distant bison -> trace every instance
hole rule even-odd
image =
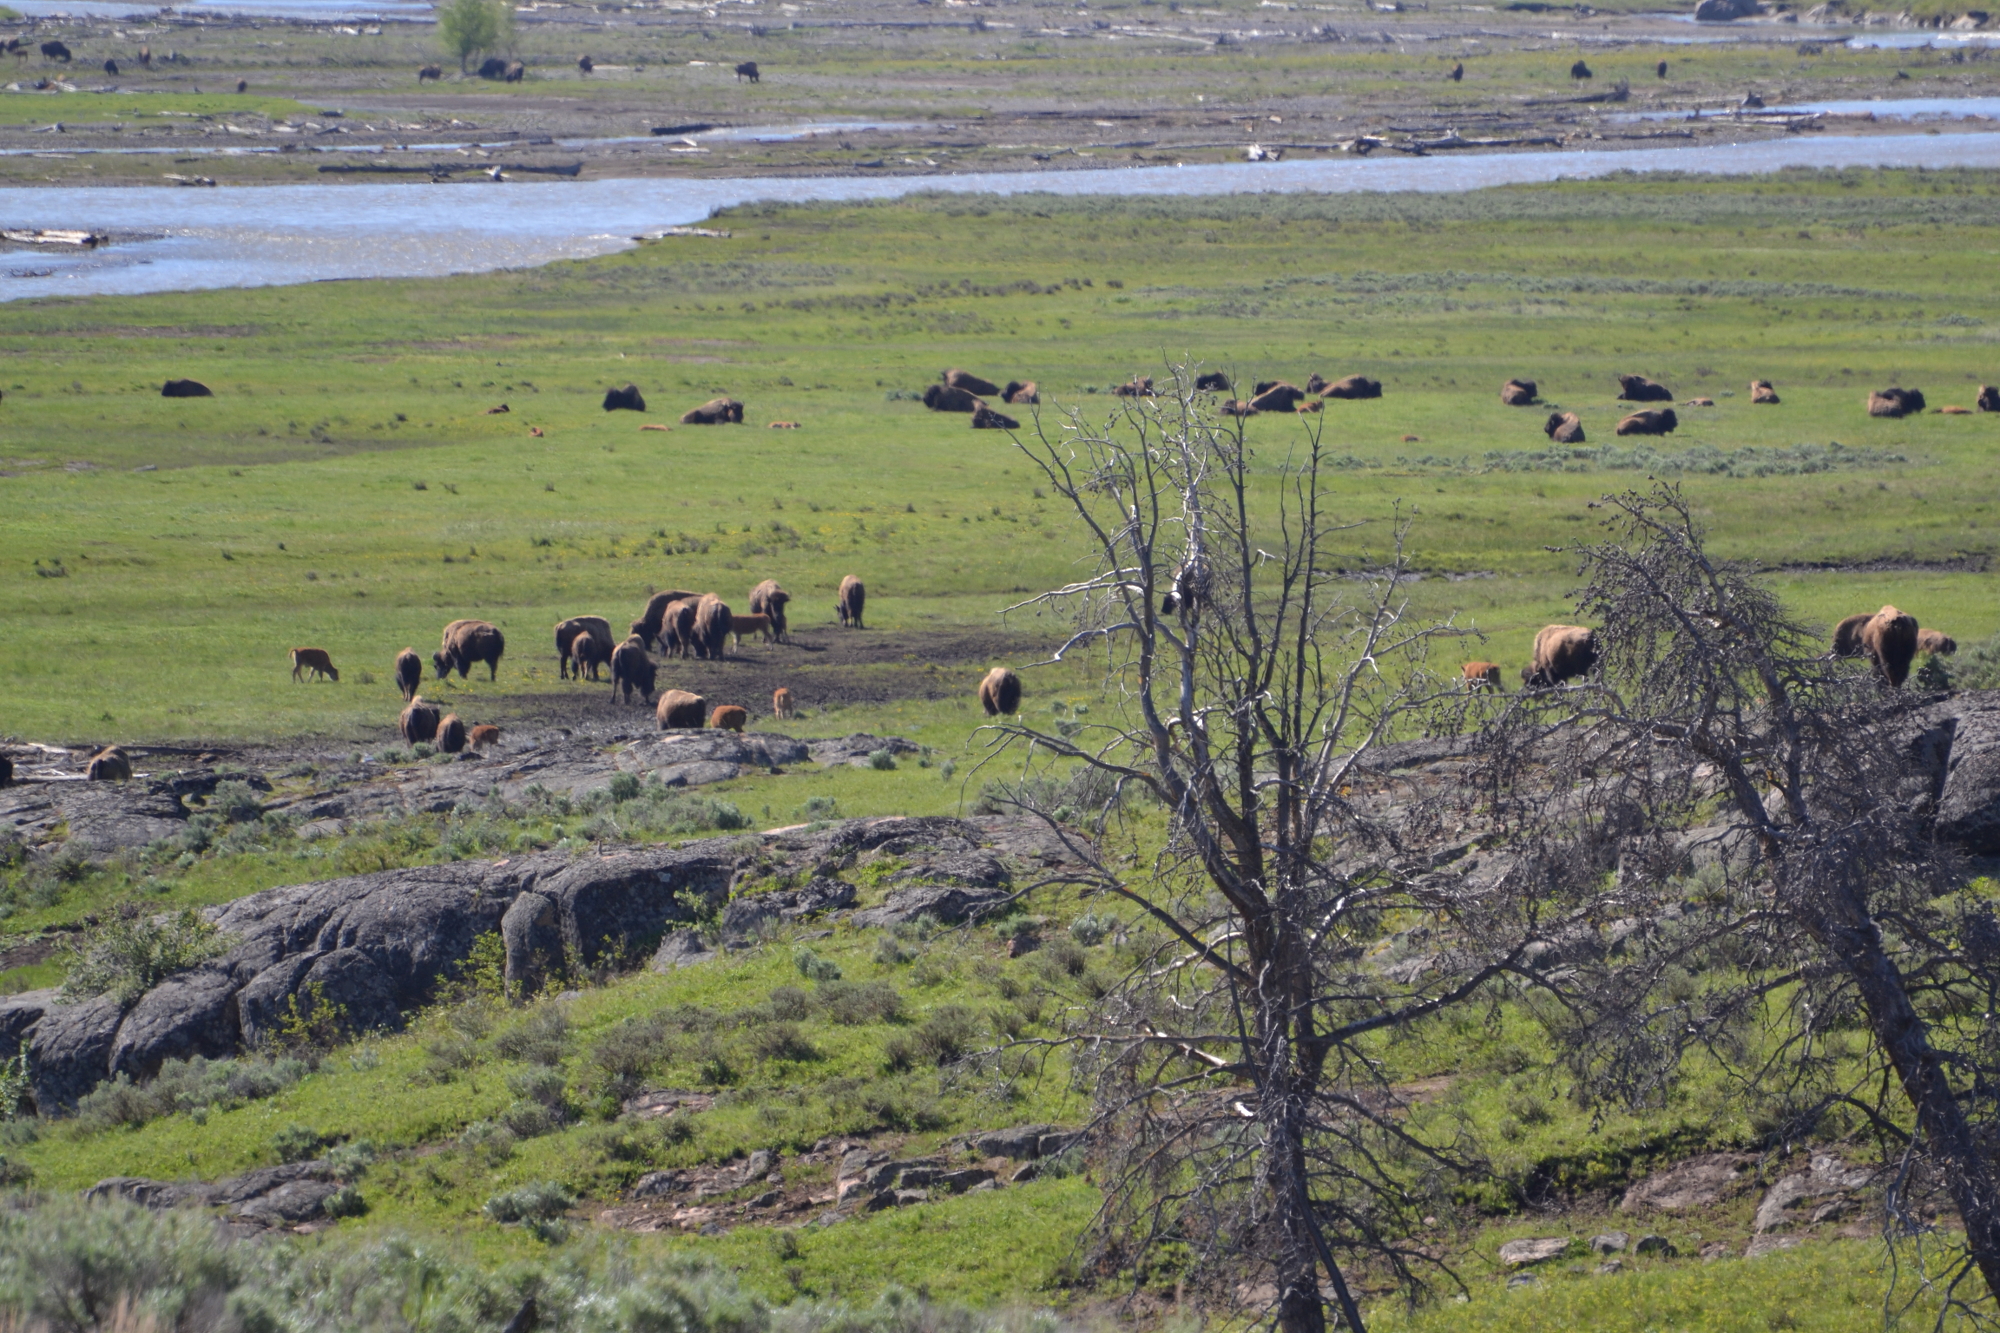
[[[1635,435],[1662,436],[1673,432],[1678,427],[1678,417],[1672,408],[1659,409],[1647,409],[1632,413],[1619,421],[1614,429],[1617,436]]]
[[[571,645],[571,659],[575,678],[579,680],[587,678],[594,681],[601,679],[599,669],[607,664],[613,649],[606,643],[589,634],[579,634]]]
[[[1006,667],[995,667],[981,680],[977,693],[984,712],[989,716],[1004,714],[1011,715],[1017,713],[1022,694],[1022,685],[1017,673]]]
[[[477,71],[478,77],[491,80],[500,79],[506,72],[507,62],[499,57],[488,57],[480,66]]]
[[[400,692],[407,702],[415,696],[422,680],[422,660],[413,648],[406,648],[397,654],[394,665],[394,672]]]
[[[1537,400],[1537,384],[1533,381],[1510,379],[1503,385],[1500,395],[1500,401],[1506,406],[1532,406]]]
[[[1935,656],[1946,656],[1954,654],[1956,650],[1956,643],[1954,639],[1938,630],[1926,628],[1919,628],[1917,643],[1918,651]]]
[[[705,724],[706,704],[704,697],[681,690],[669,690],[660,696],[656,709],[656,715],[660,729],[699,729]]]
[[[642,412],[646,410],[645,400],[636,385],[628,384],[621,388],[608,389],[603,397],[602,407],[604,411],[626,410]]]
[[[772,705],[773,717],[780,719],[790,719],[796,715],[796,707],[792,692],[787,687],[778,687],[773,692]]]
[[[996,396],[1001,392],[1000,386],[962,369],[952,368],[941,373],[940,382],[947,387],[960,389],[981,397]]]
[[[1923,412],[1926,406],[1924,397],[1920,390],[1891,387],[1878,392],[1872,392],[1867,401],[1868,414],[1873,417],[1896,418]]]
[[[570,675],[575,641],[580,635],[593,640],[602,649],[595,659],[599,662],[606,661],[614,644],[609,623],[604,617],[588,615],[568,618],[554,626],[554,639],[559,659],[559,678],[566,678]],[[580,664],[577,673],[581,677]]]
[[[404,741],[411,744],[428,742],[435,738],[441,719],[438,708],[419,697],[414,695],[398,717],[398,730]]]
[[[610,660],[612,692],[613,699],[630,703],[635,691],[647,702],[652,702],[656,684],[657,665],[646,652],[642,644],[635,638],[627,640],[613,649]]]
[[[443,70],[439,64],[427,64],[420,67],[418,74],[419,82],[432,81],[440,81],[443,75]]]
[[[698,407],[690,409],[680,417],[681,424],[743,424],[745,408],[743,403],[725,396],[712,399]]]
[[[504,634],[488,622],[474,620],[453,621],[444,631],[441,650],[432,656],[438,679],[444,680],[455,668],[461,679],[465,679],[474,663],[483,662],[489,666],[489,680],[497,680],[497,664],[505,650]]]
[[[760,72],[757,62],[749,61],[738,64],[733,68],[739,82],[746,79],[753,83],[760,83]]]
[[[72,59],[72,52],[62,41],[52,40],[40,44],[40,54],[46,59],[57,60],[68,64]]]
[[[851,574],[843,577],[838,589],[836,608],[841,626],[858,629],[863,627],[863,615],[866,597],[866,590],[861,580]]]
[[[692,646],[697,656],[709,659],[722,659],[725,655],[727,638],[731,630],[732,610],[718,597],[712,593],[703,595],[695,605]]]
[[[1257,414],[1256,410],[1249,402],[1231,398],[1225,401],[1217,408],[1223,415],[1240,418],[1246,418]]]
[[[1567,680],[1587,674],[1598,662],[1598,651],[1593,629],[1581,626],[1549,625],[1538,632],[1534,644],[1532,662],[1521,671],[1524,684],[1531,688],[1551,688]]]
[[[340,675],[333,665],[326,650],[312,647],[296,647],[291,650],[292,678],[296,683],[304,680],[304,673],[309,671],[317,678],[329,678],[337,682]]]
[[[121,748],[114,746],[104,748],[89,760],[86,771],[86,778],[91,781],[123,781],[132,779],[132,770],[129,758]]]
[[[1208,372],[1197,377],[1194,386],[1197,391],[1210,392],[1231,392],[1233,387],[1227,375],[1221,372]]]
[[[1147,377],[1135,377],[1123,384],[1116,386],[1113,391],[1114,396],[1125,397],[1151,397],[1155,395],[1152,377]]]
[[[172,379],[164,383],[161,392],[161,397],[172,398],[196,398],[213,396],[209,387],[202,383],[191,379]]]
[[[444,716],[439,722],[436,737],[437,748],[443,753],[454,754],[461,752],[465,747],[467,739],[467,726],[455,712]]]
[[[1462,678],[1469,687],[1475,690],[1484,689],[1499,691],[1503,689],[1501,668],[1498,664],[1486,661],[1475,661],[1462,664]]]
[[[1593,78],[1593,73],[1583,59],[1579,59],[1573,63],[1568,74],[1574,80],[1587,80]]]
[[[107,59],[103,64],[103,70],[105,74],[115,77],[119,75],[120,71],[119,67],[114,59]]]
[[[1778,404],[1780,399],[1769,380],[1754,380],[1750,382],[1751,404]]]
[[[748,720],[747,710],[739,705],[719,705],[710,714],[708,724],[711,729],[731,730],[740,733],[744,730]]]
[[[639,636],[645,646],[651,646],[660,636],[663,623],[668,607],[677,602],[698,599],[699,593],[687,590],[667,590],[652,594],[644,610],[641,620],[633,623],[633,633]]]
[[[1586,435],[1579,418],[1574,412],[1551,413],[1543,428],[1553,442],[1561,444],[1580,444],[1586,442]]]
[[[730,633],[735,641],[736,647],[740,650],[743,636],[747,634],[756,634],[768,642],[772,637],[772,627],[769,615],[761,613],[732,613]]]
[[[525,65],[518,60],[510,62],[506,65],[502,75],[503,81],[509,83],[517,83],[523,80],[525,72]],[[244,91],[243,87],[239,86],[239,92]]]
[[[1462,62],[1455,62],[1453,66],[1446,76],[1450,81],[1457,82],[1461,82],[1464,76],[1464,67]]]
[[[1861,644],[1880,678],[1893,688],[1900,688],[1908,677],[1910,665],[1918,646],[1919,626],[1915,619],[1891,605],[1885,605],[1860,629]]]
[[[922,398],[923,405],[931,410],[941,412],[975,412],[985,405],[978,396],[964,389],[940,384],[927,385]]]
[[[1661,79],[1665,79],[1668,74],[1668,62],[1663,59],[1657,62],[1656,67],[1656,76]]]
[[[700,600],[699,596],[692,596],[669,604],[662,621],[659,640],[663,654],[677,655],[685,659],[693,653],[697,610]]]
[[[1862,656],[1865,650],[1861,638],[1862,629],[1873,617],[1873,613],[1861,613],[1844,618],[1836,625],[1831,642],[1831,651],[1834,656],[1844,658]]]
[[[1304,387],[1309,394],[1321,394],[1327,387],[1328,383],[1322,375],[1316,371],[1309,374]],[[1256,392],[1262,392],[1261,386]]]
[[[1672,402],[1675,396],[1668,388],[1649,378],[1637,375],[1619,375],[1620,388],[1619,399],[1623,401],[1640,402]]]
[[[235,90],[238,95],[247,93],[248,87],[247,79],[239,79],[236,84]]]
[[[749,608],[752,613],[768,616],[774,638],[783,641],[787,632],[786,607],[792,597],[774,579],[766,579],[757,584],[751,591],[749,597]]]
[[[590,75],[594,69],[594,61],[590,55],[586,54],[579,57],[577,64],[579,71],[586,76]]]
[[[1307,397],[1305,391],[1287,383],[1275,382],[1260,388],[1248,405],[1254,412],[1286,412],[1292,410]]]
[[[14,776],[14,766],[11,757],[0,753],[0,789],[12,784]]]
[[[1322,397],[1345,400],[1376,399],[1382,398],[1382,387],[1381,382],[1365,375],[1350,375],[1326,385]]]
[[[497,745],[501,738],[501,728],[491,724],[479,724],[471,728],[468,737],[469,747],[475,751],[484,751]]]
[[[1983,412],[2000,412],[2000,388],[1983,384],[1979,389],[1975,404],[1978,411]]]
[[[1033,381],[1011,381],[1001,390],[1001,398],[1004,403],[1012,405],[1039,405],[1038,383]]]
[[[1018,430],[1021,423],[1016,419],[996,411],[982,402],[972,413],[970,422],[971,428],[976,430],[983,429]]]

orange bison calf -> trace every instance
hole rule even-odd
[[[489,724],[481,724],[471,727],[467,741],[473,751],[484,751],[497,745],[501,738],[501,729],[497,726]]]
[[[1022,696],[1022,686],[1019,676],[1010,668],[994,667],[978,686],[978,697],[987,716],[1016,713]]]
[[[296,683],[302,681],[304,672],[311,671],[316,678],[330,678],[337,683],[340,675],[331,662],[329,654],[324,649],[308,647],[296,647],[291,650],[292,678]]]
[[[755,634],[765,641],[770,641],[774,635],[770,616],[766,614],[731,614],[730,633],[734,639],[736,647],[740,650],[742,638],[745,634]]]
[[[1503,690],[1501,668],[1497,663],[1485,661],[1466,662],[1462,667],[1462,678],[1471,689],[1489,689],[1497,691]]]
[[[785,687],[779,687],[774,690],[772,702],[773,708],[773,716],[780,719],[789,719],[796,715],[795,701],[791,691]]]
[[[719,705],[710,714],[708,724],[711,729],[725,729],[741,733],[747,725],[748,715],[746,708],[736,705]]]

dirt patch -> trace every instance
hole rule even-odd
[[[1776,572],[1793,573],[1871,573],[1894,572],[1961,573],[1984,573],[1990,570],[1992,559],[1991,553],[1974,553],[1949,558],[1930,560],[1893,557],[1851,562],[1825,561],[1791,562],[1772,567]]]

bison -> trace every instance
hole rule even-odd
[[[466,678],[473,664],[483,662],[489,666],[489,680],[497,680],[497,665],[504,652],[504,636],[498,628],[487,622],[476,620],[453,621],[444,631],[441,650],[432,656],[438,680],[446,679],[454,668],[462,679]]]
[[[1637,375],[1619,375],[1620,392],[1618,396],[1621,401],[1642,402],[1672,402],[1675,396],[1668,388],[1649,378]]]
[[[1668,74],[1668,62],[1663,59],[1657,62],[1656,67],[1656,76],[1661,79],[1665,79]]]
[[[703,726],[706,715],[706,702],[702,696],[676,689],[667,691],[660,696],[656,709],[656,716],[661,730],[678,729],[698,729]]]
[[[969,393],[982,397],[998,396],[1001,390],[999,385],[956,367],[940,373],[940,382],[947,387],[961,389]]]
[[[708,725],[711,729],[731,730],[740,733],[745,729],[748,719],[747,710],[740,705],[718,705],[709,716]]]
[[[302,682],[305,672],[309,671],[317,678],[329,678],[338,683],[339,674],[325,649],[311,647],[296,647],[291,650],[292,678],[295,682]]]
[[[1506,406],[1528,406],[1537,403],[1537,382],[1510,378],[1503,386],[1500,395],[1500,401]]]
[[[1462,664],[1462,677],[1468,688],[1475,690],[1491,690],[1497,692],[1503,690],[1501,667],[1496,663],[1485,661],[1475,661]]]
[[[1327,385],[1323,393],[1324,398],[1347,400],[1378,399],[1382,397],[1382,385],[1379,381],[1367,376],[1358,374],[1344,377]]]
[[[995,411],[982,402],[973,412],[970,422],[971,429],[1017,430],[1021,426],[1017,419]]]
[[[1987,385],[1981,385],[1975,403],[1976,409],[1981,412],[2000,412],[2000,388]]]
[[[467,726],[455,712],[446,715],[439,721],[436,737],[436,746],[442,753],[453,754],[461,752],[465,747],[467,739]]]
[[[714,593],[703,595],[695,605],[692,635],[692,646],[697,656],[709,659],[722,659],[725,655],[727,638],[731,630],[732,616],[730,608]]]
[[[1672,408],[1640,410],[1625,417],[1616,424],[1615,434],[1619,436],[1635,435],[1662,436],[1673,432],[1678,427],[1678,417]]]
[[[1575,412],[1551,413],[1544,425],[1544,432],[1553,442],[1561,444],[1580,444],[1586,442],[1586,434]]]
[[[789,594],[774,579],[766,579],[757,584],[749,593],[749,608],[752,613],[769,617],[773,637],[782,641],[787,633],[787,625],[785,608],[791,599]]]
[[[239,79],[236,84],[235,90],[237,94],[241,95],[247,93],[248,87],[247,79]]]
[[[525,67],[523,63],[517,60],[507,63],[502,75],[503,81],[507,83],[517,83],[523,80],[525,72]],[[245,90],[243,86],[239,85],[239,92]]]
[[[1860,641],[1878,676],[1892,688],[1900,688],[1908,677],[1910,665],[1918,646],[1919,625],[1915,619],[1891,605],[1885,605],[1860,630]]]
[[[1923,412],[1926,406],[1924,396],[1919,390],[1891,387],[1878,392],[1871,392],[1867,402],[1868,414],[1872,417],[1897,418]]]
[[[691,597],[670,604],[663,620],[660,635],[661,651],[685,658],[693,654],[696,617],[700,597]]]
[[[490,724],[479,724],[471,728],[468,737],[469,747],[475,751],[483,751],[498,745],[501,738],[501,730],[498,726]]]
[[[594,61],[590,55],[584,54],[577,59],[577,67],[582,75],[589,76],[594,70]]]
[[[601,679],[599,671],[609,660],[612,649],[604,642],[589,634],[579,634],[572,643],[571,652],[574,675],[579,680],[587,678],[593,681]]]
[[[438,81],[442,79],[443,73],[442,67],[437,64],[427,64],[419,68],[418,75],[420,84],[426,81]]]
[[[436,735],[441,719],[439,709],[418,696],[413,696],[398,717],[398,730],[404,741],[411,744],[430,742]]]
[[[1257,414],[1256,410],[1249,402],[1235,399],[1228,399],[1221,404],[1218,410],[1224,415],[1241,418],[1246,418]]]
[[[1275,382],[1259,388],[1255,396],[1249,400],[1248,405],[1253,412],[1283,412],[1292,410],[1308,396],[1305,391],[1287,383]]]
[[[1917,644],[1918,651],[1934,656],[1949,656],[1956,652],[1956,643],[1954,639],[1940,631],[1934,629],[1920,628],[1918,633]]]
[[[682,424],[743,424],[745,408],[744,404],[737,400],[725,396],[712,399],[698,407],[689,409],[679,419]]]
[[[666,590],[651,595],[640,620],[633,623],[633,633],[639,636],[645,645],[650,646],[659,639],[667,608],[676,602],[697,599],[700,594],[690,590]]]
[[[1017,712],[1022,695],[1022,686],[1019,676],[1011,668],[995,667],[981,680],[977,693],[983,710],[989,717],[1003,714],[1012,715]]]
[[[112,746],[103,749],[89,760],[86,771],[86,778],[91,781],[124,781],[132,779],[132,770],[129,758],[120,747]]]
[[[647,653],[642,643],[635,636],[614,648],[610,658],[612,693],[613,699],[630,703],[635,690],[647,703],[652,702],[656,685],[657,665]]]
[[[976,412],[985,405],[979,397],[964,389],[940,384],[928,385],[922,396],[923,405],[931,410],[941,412]]]
[[[507,62],[495,55],[483,61],[477,71],[477,76],[483,79],[493,80],[501,78],[506,70]]]
[[[213,396],[211,389],[203,383],[190,379],[181,378],[164,381],[160,396],[168,398],[197,398]]]
[[[1584,60],[1579,59],[1570,66],[1569,76],[1574,80],[1590,80],[1594,75]]]
[[[1592,670],[1599,658],[1594,630],[1583,626],[1547,625],[1535,637],[1532,663],[1521,671],[1524,684],[1530,688],[1552,688],[1567,680],[1585,675]]]
[[[1018,381],[1010,380],[1000,393],[1003,403],[1014,405],[1039,405],[1038,383],[1034,381]]]
[[[1464,76],[1464,67],[1462,62],[1455,62],[1452,68],[1448,73],[1446,77],[1451,81],[1456,82],[1461,82]]]
[[[780,719],[789,719],[795,716],[796,712],[794,697],[791,691],[785,687],[778,687],[773,691],[772,704],[773,717]]]
[[[865,587],[860,579],[850,574],[843,577],[838,589],[836,608],[841,626],[858,629],[863,628],[863,615],[866,597]]]
[[[40,44],[40,54],[46,59],[59,61],[66,64],[72,60],[72,52],[64,43],[58,40],[50,40]]]
[[[0,788],[10,786],[14,778],[14,768],[12,758],[0,752]]]
[[[119,75],[120,71],[119,67],[114,59],[106,59],[103,64],[103,69],[104,73],[110,76],[115,77]]]
[[[1195,390],[1203,392],[1231,392],[1233,387],[1228,376],[1221,372],[1208,372],[1198,376],[1194,383]]]
[[[772,636],[772,628],[770,618],[767,614],[751,613],[747,614],[732,614],[730,632],[735,640],[736,646],[740,651],[742,637],[746,634],[755,634],[769,642]]]
[[[739,82],[747,78],[752,83],[760,83],[760,72],[756,61],[748,61],[735,65],[734,70]]]
[[[621,410],[644,412],[646,408],[645,400],[636,385],[629,383],[621,388],[614,388],[606,390],[602,403],[602,409],[606,412]]]
[[[1845,658],[1862,656],[1864,652],[1861,636],[1862,629],[1873,617],[1873,613],[1861,613],[1844,618],[1835,626],[1831,642],[1831,654],[1836,657]]]
[[[1781,401],[1770,381],[1761,379],[1750,381],[1751,403],[1776,405]]]
[[[1152,377],[1136,377],[1114,388],[1113,395],[1120,397],[1154,397],[1155,393]]]
[[[400,692],[407,702],[415,696],[422,680],[422,668],[421,659],[414,649],[406,647],[398,653],[394,665],[394,672]]]
[[[568,618],[554,626],[554,638],[559,660],[559,678],[568,678],[571,672],[571,661],[578,655],[572,650],[579,636],[593,640],[600,650],[594,658],[599,663],[606,661],[614,644],[609,623],[604,617],[587,615]],[[579,659],[575,673],[581,678],[582,664]]]

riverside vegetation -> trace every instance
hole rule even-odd
[[[1078,536],[1006,439],[912,401],[946,364],[1042,382],[1042,410],[1109,411],[1111,387],[1191,352],[1245,380],[1363,372],[1385,381],[1384,399],[1324,407],[1341,512],[1374,519],[1413,506],[1411,601],[1488,633],[1465,653],[1518,665],[1537,627],[1565,616],[1572,566],[1547,548],[1587,518],[1588,500],[1659,470],[1678,475],[1724,555],[1765,561],[1791,607],[1823,622],[1891,600],[1974,646],[2000,629],[1984,565],[1993,548],[1993,416],[1867,419],[1865,392],[1896,381],[1955,404],[1989,381],[1994,297],[1965,279],[1992,244],[1995,179],[1979,173],[1846,172],[1728,182],[1621,180],[1450,197],[1095,201],[925,199],[876,207],[746,208],[721,221],[729,240],[669,240],[603,260],[486,277],[0,306],[12,445],[0,496],[8,729],[31,739],[381,743],[396,704],[387,657],[459,614],[490,617],[511,635],[498,683],[452,686],[457,708],[551,709],[559,684],[542,627],[581,610],[633,615],[650,585],[732,589],[774,575],[795,593],[794,625],[827,619],[841,572],[868,579],[871,629],[908,655],[1073,572]],[[214,1178],[331,1147],[364,1206],[298,1253],[214,1279],[257,1296],[301,1282],[283,1264],[350,1265],[446,1234],[471,1325],[513,1312],[483,1273],[570,1273],[581,1284],[668,1252],[734,1268],[750,1300],[872,1302],[892,1283],[972,1306],[1066,1303],[1087,1319],[1111,1289],[1139,1288],[1147,1317],[1169,1318],[1178,1276],[1171,1264],[1088,1285],[1070,1247],[1097,1204],[1093,1182],[1060,1168],[1014,1186],[799,1230],[738,1224],[720,1234],[591,1239],[588,1218],[650,1170],[712,1170],[759,1150],[886,1135],[911,1154],[973,1129],[1086,1115],[1063,1054],[1033,1068],[950,1062],[1001,1035],[1053,1035],[1143,955],[1138,924],[1058,891],[1033,904],[1048,947],[1010,958],[1012,930],[773,931],[751,948],[672,975],[578,977],[575,996],[503,1001],[488,958],[400,1036],[296,1030],[290,1047],[99,1094],[71,1121],[12,1121],[6,1160],[61,1195],[112,1175]],[[1843,1328],[1878,1314],[1889,1276],[1880,1247],[1850,1239],[1713,1266],[1639,1255],[1618,1282],[1558,1272],[1522,1292],[1491,1276],[1498,1243],[1546,1231],[1551,1206],[1581,1230],[1650,1169],[1703,1150],[1784,1151],[1787,1108],[1734,1101],[1721,1078],[1694,1077],[1658,1112],[1581,1112],[1531,1011],[1508,1003],[1380,1049],[1399,1082],[1449,1078],[1431,1114],[1465,1119],[1493,1151],[1493,1183],[1435,1243],[1461,1256],[1473,1304],[1380,1319],[1388,1326],[1530,1328],[1559,1308],[1596,1327]],[[15,930],[58,930],[130,905],[191,906],[342,872],[558,845],[596,815],[645,838],[852,814],[952,812],[980,795],[967,704],[977,672],[916,692],[875,661],[885,685],[783,728],[904,734],[931,748],[923,764],[742,779],[663,811],[494,807],[370,824],[312,845],[234,792],[204,842],[98,861],[19,856],[5,873]],[[1717,402],[1644,451],[1611,443],[1616,373],[1635,371]],[[1588,424],[1590,447],[1551,450],[1533,412],[1499,406],[1498,384],[1520,374]],[[806,429],[639,429],[723,391]],[[707,1109],[648,1125],[615,1118],[621,1079],[702,1092]],[[1751,1195],[1661,1228],[1683,1255],[1747,1231]],[[1112,708],[1083,668],[1028,674],[1030,710]],[[331,649],[342,684],[294,687],[283,653],[303,641]],[[1345,535],[1342,567],[1374,568],[1390,544],[1379,528]],[[1291,448],[1300,424],[1268,415],[1247,423],[1259,451]],[[650,399],[645,417],[599,410],[603,388],[632,380]],[[213,385],[214,400],[161,401],[157,382],[185,374]],[[1016,616],[1019,662],[1058,631]],[[1750,407],[1749,378],[1776,380],[1783,406]],[[1161,816],[1138,802],[1124,813],[1142,841]],[[19,1284],[34,1237],[8,1239]]]

